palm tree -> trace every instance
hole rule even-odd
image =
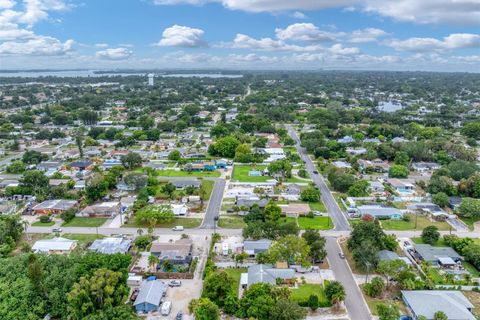
[[[141,228],[137,229],[137,233],[140,237],[142,235],[144,231],[142,230],[144,229]]]
[[[28,235],[27,231],[29,224],[29,222],[25,220],[22,220],[21,223],[23,225],[24,231],[27,236],[27,239],[29,239],[29,235]]]
[[[345,299],[345,292],[343,291],[337,291],[332,297],[332,302],[335,308],[336,309],[338,310],[339,309],[341,304]]]
[[[148,263],[153,273],[155,270],[156,265],[159,263],[159,258],[153,254],[148,257]]]

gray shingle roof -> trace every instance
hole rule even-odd
[[[417,317],[421,315],[425,316],[428,319],[433,319],[434,313],[438,311],[443,311],[450,320],[475,320],[475,316],[468,310],[473,308],[473,306],[460,291],[428,290],[419,290],[417,291],[402,291],[403,298],[407,304],[412,310]]]
[[[416,244],[415,249],[422,259],[428,261],[437,261],[439,257],[449,257],[455,260],[459,260],[462,258],[453,248],[449,247],[433,247],[428,244]]]
[[[286,280],[291,279],[295,276],[295,270],[291,269],[285,269],[273,268],[272,265],[264,264],[257,264],[249,267],[248,272],[248,286],[257,283],[268,283],[274,285],[276,284],[276,279],[279,278]]]
[[[89,248],[90,251],[94,251],[99,253],[108,254],[122,253],[125,254],[129,249],[131,247],[132,241],[127,239],[117,238],[106,238],[104,239],[99,239],[95,240]]]
[[[247,251],[253,251],[254,253],[263,252],[268,250],[270,246],[272,241],[267,239],[263,239],[259,240],[248,240],[244,241],[244,250]]]

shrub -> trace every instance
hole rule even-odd
[[[42,217],[41,215],[39,219],[41,223],[47,223],[51,221],[51,216],[49,215],[43,215]]]

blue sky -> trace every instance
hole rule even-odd
[[[249,69],[343,69],[461,71],[480,72],[480,0],[85,0],[81,1],[55,0],[0,0],[0,69],[57,68],[212,68]]]

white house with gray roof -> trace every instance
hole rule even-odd
[[[158,280],[153,280],[149,281],[146,281],[142,283],[139,293],[133,305],[138,313],[146,313],[158,310],[161,304],[161,301],[167,290],[166,284]]]
[[[283,281],[288,281],[295,277],[295,270],[293,269],[275,268],[271,265],[267,264],[258,264],[252,266],[248,268],[247,281],[246,285],[249,287],[256,283],[268,283],[273,285],[277,285],[277,279],[281,279]],[[244,280],[247,277],[243,276]]]
[[[416,291],[401,291],[405,303],[411,311],[413,315],[413,319],[417,320],[420,316],[424,316],[428,320],[433,320],[435,312],[442,311],[445,313],[449,320],[474,320],[476,319],[472,312],[474,305],[459,291],[431,290],[418,290]]]

